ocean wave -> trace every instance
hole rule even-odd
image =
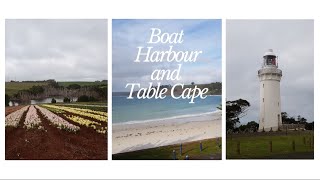
[[[185,122],[194,121],[194,118],[192,121],[190,118],[195,117],[204,117],[210,115],[222,113],[222,111],[221,110],[217,110],[212,112],[213,111],[203,113],[193,114],[180,115],[169,117],[163,118],[159,118],[144,120],[139,121],[139,120],[128,121],[126,122],[113,123],[113,125],[121,125],[136,124],[143,123],[156,122],[160,121],[175,120],[180,120],[185,119],[182,121]],[[188,118],[190,119],[188,120],[184,120],[187,118]]]

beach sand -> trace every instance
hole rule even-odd
[[[221,137],[222,133],[221,120],[221,111],[205,115],[180,118],[147,122],[130,124],[114,124],[112,128],[112,153],[114,154],[127,152],[157,147],[161,146],[165,146],[175,144],[196,141],[213,138]]]

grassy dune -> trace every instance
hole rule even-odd
[[[188,155],[190,160],[195,159],[221,159],[221,138],[216,139],[210,139],[201,141],[203,150],[200,152],[200,141],[197,141],[188,143],[184,143],[182,147],[182,156],[180,156],[180,144],[173,145],[154,148],[136,151],[124,153],[114,154],[112,159],[117,160],[173,160],[173,149],[176,153],[176,159],[183,160]]]

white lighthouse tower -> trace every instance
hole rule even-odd
[[[259,131],[276,131],[280,129],[282,124],[281,111],[280,81],[282,76],[282,71],[278,67],[278,59],[271,48],[263,55],[263,61],[262,68],[258,71],[258,75],[260,82],[260,112],[259,127]]]

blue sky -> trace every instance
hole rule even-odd
[[[174,45],[174,50],[193,51],[203,51],[195,63],[183,63],[181,71],[181,79],[180,83],[190,84],[192,82],[199,84],[221,81],[221,20],[113,20],[112,30],[113,42],[113,91],[129,91],[129,89],[125,89],[125,85],[130,82],[135,82],[140,83],[144,88],[151,81],[150,76],[154,69],[174,69],[178,66],[176,62],[172,63],[165,62],[157,63],[135,63],[134,61],[138,53],[137,46],[142,46],[146,47],[153,46],[155,50],[168,50],[170,44],[151,44],[145,43],[149,40],[151,32],[150,28],[160,28],[162,32],[172,33],[177,32],[184,31],[183,43]],[[167,81],[163,80],[161,84],[174,84],[178,82]]]

